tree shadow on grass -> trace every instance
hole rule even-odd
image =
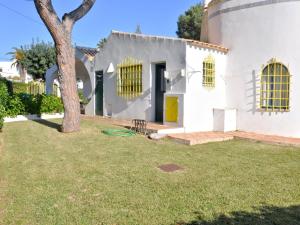
[[[285,208],[278,207],[274,206],[265,206],[253,209],[257,212],[247,212],[243,211],[233,212],[229,215],[221,215],[214,219],[210,221],[203,220],[201,216],[198,212],[197,219],[189,222],[178,222],[171,225],[300,225],[300,205],[296,205],[298,206],[293,206]]]
[[[61,124],[51,121],[42,119],[40,120],[35,120],[33,121],[43,125],[53,129],[55,129],[60,132],[61,132]]]

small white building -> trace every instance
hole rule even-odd
[[[4,62],[0,62],[0,77],[1,77],[5,78],[9,80],[13,80],[20,81],[21,80],[20,73],[20,72],[15,63],[15,61],[6,61]],[[32,76],[26,73],[26,78],[25,82],[33,81],[32,80]]]
[[[103,108],[103,115],[108,116],[125,119],[131,118],[144,119],[148,121],[160,122],[172,126],[184,128],[186,132],[212,130],[213,128],[213,108],[225,108],[225,88],[224,75],[226,63],[226,57],[227,49],[219,46],[191,40],[126,33],[113,31],[102,51],[96,55],[95,62],[95,73],[103,75],[103,93],[104,97]],[[209,62],[216,60],[220,61],[215,68],[207,68],[207,70],[215,70],[216,77],[207,77],[206,84],[202,81],[203,61]]]
[[[20,76],[19,72],[16,66],[15,66],[13,61],[7,61],[5,62],[0,62],[0,76],[5,78],[10,79],[19,78]]]
[[[181,128],[182,132],[211,131],[231,131],[238,130],[300,138],[300,121],[298,117],[300,110],[300,93],[297,88],[300,84],[299,72],[300,74],[300,43],[297,39],[300,35],[300,0],[223,0],[206,1],[205,17],[202,28],[201,41],[197,41],[182,39],[113,31],[102,49],[91,57],[88,53],[76,54],[76,63],[77,77],[84,81],[85,94],[90,100],[86,112],[91,115],[110,116],[114,118],[129,119],[143,119]]]

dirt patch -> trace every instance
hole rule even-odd
[[[158,168],[164,172],[170,173],[182,170],[185,168],[178,166],[180,165],[172,164],[163,164],[164,165],[160,165]]]

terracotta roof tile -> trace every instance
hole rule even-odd
[[[99,52],[96,48],[84,47],[80,46],[76,46],[76,49],[83,53],[84,54],[88,56],[93,57]]]

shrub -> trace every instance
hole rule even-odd
[[[3,105],[1,106],[6,107],[7,105],[8,100],[9,98],[9,94],[7,86],[4,82],[0,82],[0,105]]]
[[[80,101],[80,103],[84,104],[82,105],[86,105],[90,102],[88,100],[84,95],[83,90],[79,89],[81,90],[78,90],[78,94]]]
[[[25,113],[30,114],[39,114],[39,96],[36,96],[31,94],[23,93],[18,94],[18,95],[21,100],[23,104],[25,109]]]
[[[39,101],[38,99],[39,105],[39,114],[46,113],[60,113],[64,111],[63,103],[62,102],[61,98],[57,97],[53,95],[49,95],[41,94],[43,95],[39,95]]]
[[[4,123],[4,118],[6,115],[5,107],[2,105],[0,105],[0,132],[2,132],[2,130]]]
[[[12,86],[12,82],[6,79],[7,78],[0,77],[0,83],[5,85],[7,88],[8,93],[11,95],[13,93]]]
[[[21,115],[25,113],[25,107],[23,103],[18,95],[13,95],[9,97],[8,103],[6,109],[7,115],[11,117],[16,117],[17,115]]]

